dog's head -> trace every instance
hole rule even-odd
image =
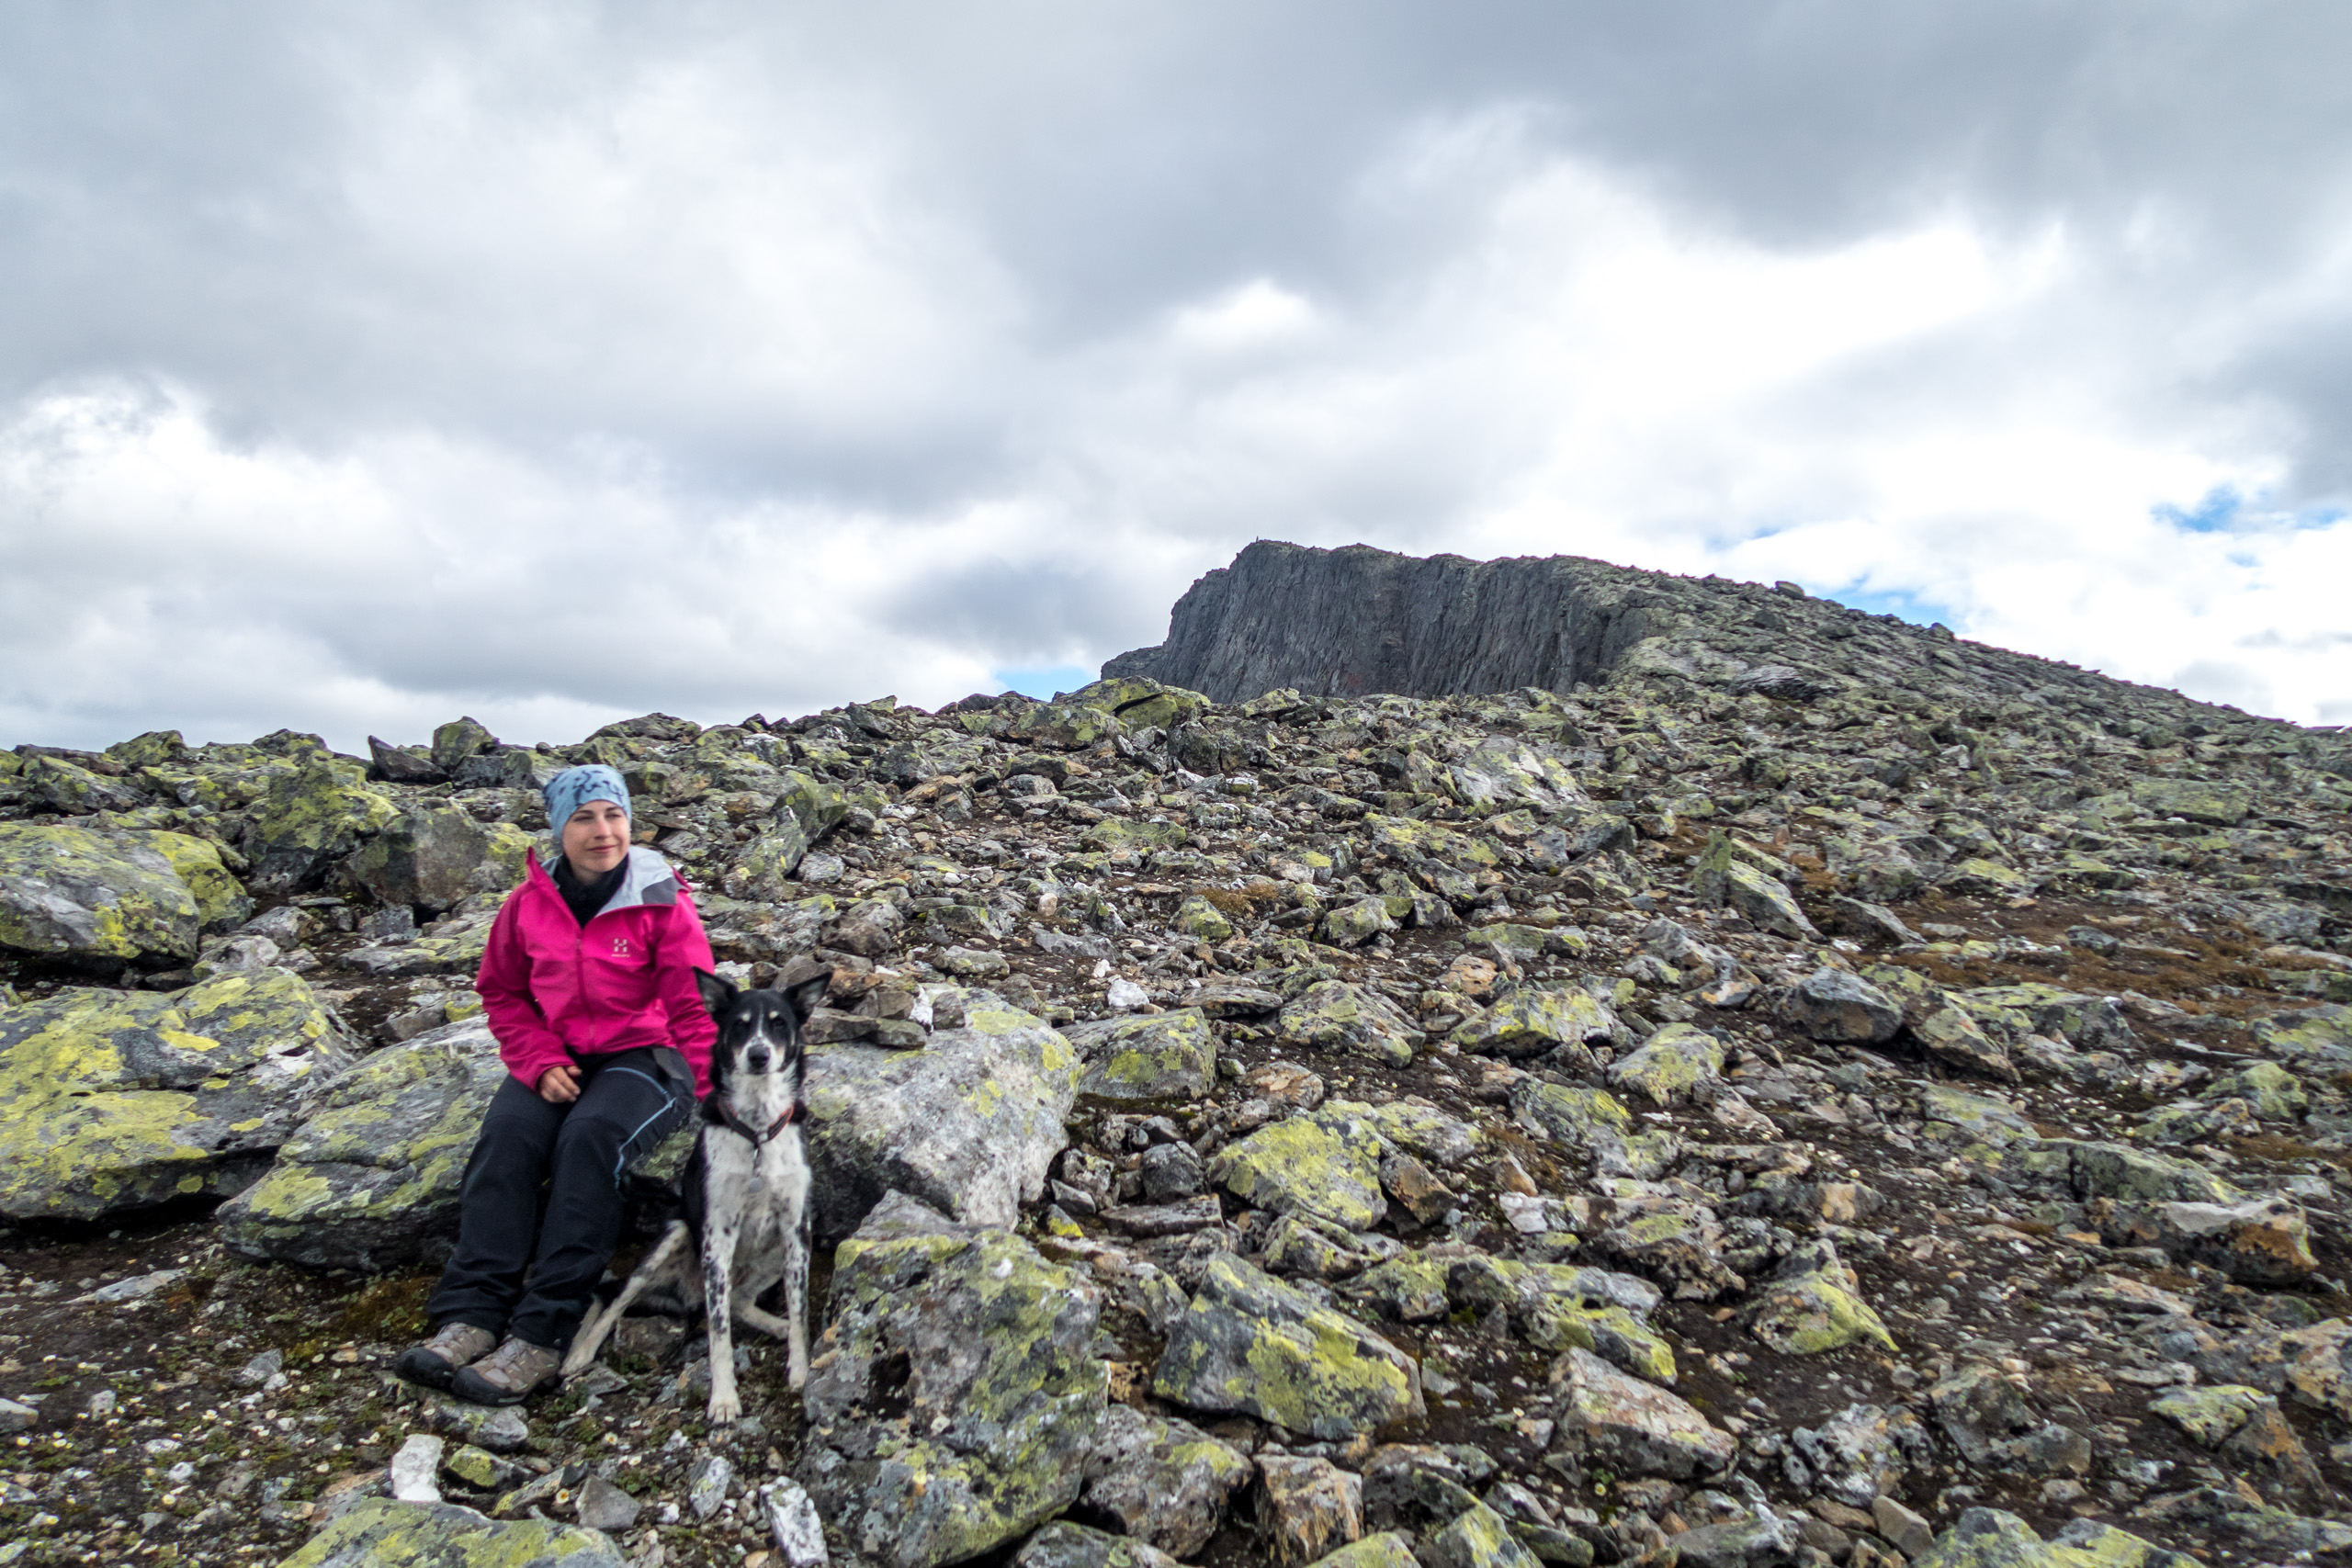
[[[725,978],[698,969],[695,974],[702,999],[718,1027],[709,1068],[714,1092],[724,1092],[729,1078],[789,1071],[797,1065],[802,1050],[801,1027],[824,997],[831,975],[829,970],[786,989],[741,989]]]

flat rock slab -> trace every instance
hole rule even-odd
[[[217,1212],[223,1240],[243,1256],[323,1267],[379,1269],[446,1256],[456,1234],[458,1186],[490,1100],[507,1075],[485,1019],[477,1017],[445,1026],[369,1056],[325,1086],[307,1119],[289,1135],[266,1176]]]
[[[1324,1439],[1343,1439],[1424,1410],[1418,1364],[1372,1330],[1228,1254],[1212,1259],[1186,1312],[1171,1329],[1152,1384],[1155,1394],[1193,1409],[1251,1414],[1287,1430]]]
[[[1325,1219],[1351,1231],[1371,1231],[1386,1214],[1386,1202],[1378,1174],[1383,1144],[1374,1122],[1333,1106],[1269,1125],[1219,1152],[1208,1162],[1207,1178],[1250,1205],[1280,1214],[1297,1212]]]
[[[1111,1404],[1097,1427],[1085,1467],[1084,1509],[1116,1521],[1124,1534],[1177,1557],[1188,1557],[1204,1546],[1218,1526],[1227,1499],[1253,1477],[1251,1461],[1238,1451],[1182,1420],[1151,1416],[1125,1404]]]
[[[852,1043],[813,1049],[808,1064],[808,1149],[814,1177],[816,1230],[832,1238],[852,1233],[887,1193],[898,1190],[967,1224],[1009,1228],[1018,1223],[1021,1203],[1042,1195],[1049,1164],[1065,1145],[1063,1120],[1074,1100],[1084,1064],[1064,1034],[987,990],[933,987],[934,1010],[961,1008],[965,1026],[935,1031],[923,1049],[904,1051]]]
[[[1715,1427],[1679,1396],[1626,1374],[1588,1351],[1572,1348],[1558,1365],[1557,1444],[1563,1451],[1622,1476],[1661,1476],[1679,1481],[1713,1475],[1727,1468],[1738,1451],[1736,1438]]]
[[[203,918],[196,895],[150,834],[64,825],[0,822],[0,949],[33,955],[159,964],[194,958]]]
[[[0,1011],[0,1213],[15,1218],[94,1219],[183,1197],[234,1192],[253,1180],[296,1122],[299,1099],[348,1060],[342,1032],[300,976],[272,968],[222,976],[179,991],[162,993],[73,988]]]
[[[798,1478],[856,1552],[886,1568],[923,1568],[967,1560],[1033,1529],[1077,1501],[1107,1400],[1107,1369],[1090,1353],[1102,1306],[1098,1289],[1076,1273],[1047,1262],[1011,1232],[953,1223],[901,1194],[890,1194],[838,1250],[829,1299],[832,1320],[816,1348],[803,1407],[810,1428]]]
[[[366,1499],[334,1520],[281,1564],[281,1568],[448,1568],[452,1564],[494,1563],[501,1568],[623,1568],[628,1561],[609,1539],[595,1530],[538,1519],[496,1522],[471,1509],[451,1505]]]
[[[1161,1014],[1101,1020],[1067,1025],[1062,1032],[1088,1065],[1077,1092],[1111,1100],[1137,1102],[1201,1098],[1214,1086],[1216,1044],[1202,1010],[1189,1008]]]

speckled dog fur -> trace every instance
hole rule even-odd
[[[705,1309],[711,1382],[707,1416],[715,1424],[739,1417],[731,1326],[737,1319],[786,1343],[788,1387],[799,1391],[807,1379],[810,1174],[801,1137],[803,1057],[800,1026],[823,996],[829,975],[805,981],[788,992],[742,991],[722,977],[697,976],[704,999],[718,1027],[699,1147],[689,1175],[688,1218],[674,1222],[610,1305],[581,1330],[562,1366],[566,1378],[585,1371],[625,1310],[650,1288],[672,1288],[688,1306]],[[755,1305],[759,1296],[782,1282],[781,1319]],[[698,1240],[698,1267],[685,1253],[689,1235]]]

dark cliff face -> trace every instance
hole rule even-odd
[[[1534,686],[1561,690],[1601,680],[1625,649],[1650,634],[1658,598],[1642,574],[1574,558],[1521,558],[1483,563],[1454,556],[1412,558],[1355,545],[1332,551],[1262,541],[1243,549],[1231,567],[1208,572],[1177,603],[1167,643],[1121,655],[1104,666],[1105,674],[1145,675],[1231,702],[1285,686],[1317,694],[1383,693],[1431,695]]]
[[[1231,703],[1284,687],[1320,696],[1386,693],[1427,696],[1536,688],[1563,692],[1653,678],[1794,696],[1867,685],[1962,702],[2075,688],[2180,710],[2176,724],[2204,705],[2065,665],[1958,639],[1942,627],[1924,627],[1757,584],[1638,570],[1577,557],[1516,558],[1478,563],[1454,555],[1419,558],[1357,546],[1329,550],[1262,540],[1197,581],[1174,607],[1167,641],[1109,660],[1102,674],[1148,677]]]

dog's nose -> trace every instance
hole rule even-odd
[[[746,1062],[748,1070],[754,1073],[763,1073],[769,1070],[771,1064],[770,1054],[764,1050],[757,1050],[747,1054]]]

